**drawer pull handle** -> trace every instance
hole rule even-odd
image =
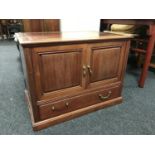
[[[67,101],[65,104],[67,108],[69,107],[69,103]]]
[[[90,66],[89,65],[87,66],[90,76],[91,76],[93,72]]]
[[[55,107],[53,105],[52,108],[53,112],[55,109]]]
[[[109,98],[110,97],[112,92],[110,91],[109,90],[108,95],[104,96],[101,94],[99,94],[99,97],[102,101]]]

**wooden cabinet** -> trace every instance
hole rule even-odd
[[[127,36],[123,36],[110,34],[99,34],[96,32],[89,33],[87,32],[75,38],[76,34],[69,34],[69,37],[59,33],[46,33],[45,36],[39,35],[38,33],[34,34],[27,33],[23,34],[21,33],[16,35],[21,45],[21,52],[23,65],[26,82],[26,97],[28,101],[34,129],[38,130],[60,122],[65,121],[92,111],[121,102],[122,100],[121,94],[123,78],[127,60],[129,44],[129,39]],[[26,40],[29,36],[30,40]],[[74,36],[74,40],[71,36]]]

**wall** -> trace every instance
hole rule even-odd
[[[61,30],[62,32],[71,31],[99,31],[99,29],[100,19],[85,19],[79,18],[81,19],[77,19],[71,18],[73,19],[61,19]]]

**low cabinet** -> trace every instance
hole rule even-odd
[[[62,34],[37,34],[27,34],[31,40],[26,42],[24,34],[18,34],[17,37],[21,46],[21,51],[22,61],[26,83],[26,88],[25,92],[29,107],[34,130],[38,130],[73,118],[114,104],[121,103],[122,99],[121,93],[122,89],[123,79],[127,61],[130,38],[126,36],[107,34],[99,35],[98,38],[89,39],[87,35],[85,39],[77,38],[79,39],[62,38]],[[33,39],[37,37],[37,40]]]

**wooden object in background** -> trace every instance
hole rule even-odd
[[[3,35],[1,21],[0,23],[0,34],[1,40],[3,37]]]
[[[150,37],[148,42],[148,46],[147,46],[145,59],[142,72],[141,71],[141,75],[139,81],[139,85],[140,87],[144,87],[144,84],[146,79],[149,66],[150,66],[154,67],[155,66],[151,64],[151,59],[153,52],[153,51],[155,44],[155,24],[151,25],[150,26]]]
[[[0,19],[0,34],[3,40],[4,39],[9,39],[13,38],[14,33],[18,32],[22,32],[22,20],[18,19]]]
[[[138,83],[139,87],[143,88],[144,86],[147,75],[148,70],[149,66],[151,66],[153,65],[149,63],[151,63],[151,59],[155,44],[155,20],[153,19],[101,19],[100,24],[100,31],[104,31],[109,24],[124,24],[141,25],[148,25],[149,27],[149,36],[146,52],[144,51],[146,53],[145,58],[144,64],[142,70]]]
[[[45,19],[43,20],[44,24],[44,28],[46,32],[54,32],[52,31],[59,32],[60,30],[60,19]]]
[[[24,32],[47,32],[52,31],[50,32],[54,31],[59,32],[60,30],[60,20],[58,19],[24,19],[22,20],[23,22]]]
[[[26,84],[26,88],[25,92],[31,115],[33,127],[34,130],[39,130],[44,128],[76,117],[108,106],[122,102],[122,98],[121,94],[123,81],[127,60],[129,47],[130,38],[126,36],[107,33],[91,32],[73,32],[71,33],[19,33],[15,35],[20,44],[20,48],[24,73]]]

